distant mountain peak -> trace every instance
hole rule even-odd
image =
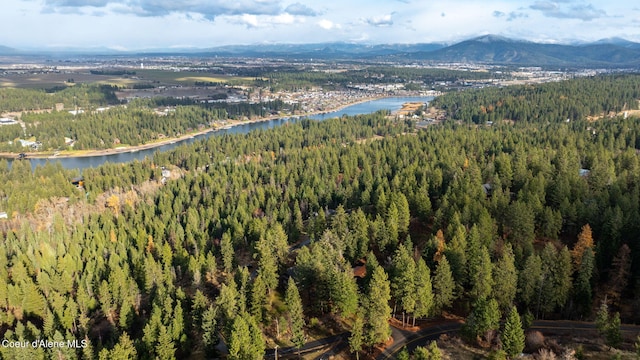
[[[497,43],[495,42],[502,43],[506,42],[513,43],[525,42],[521,40],[517,40],[498,35],[492,34],[488,34],[482,36],[471,39],[470,41],[485,43]]]
[[[10,47],[5,46],[1,45],[0,46],[0,54],[3,53],[12,53],[16,52],[16,50]]]

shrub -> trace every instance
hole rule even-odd
[[[528,352],[532,353],[537,351],[543,348],[545,343],[545,339],[543,334],[538,331],[530,331],[526,333],[525,342],[525,346]]]

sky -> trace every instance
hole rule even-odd
[[[207,48],[224,45],[247,44],[350,42],[371,44],[392,43],[452,43],[487,34],[547,43],[587,42],[615,36],[640,43],[640,2],[625,0],[426,0],[2,0],[1,8],[3,29],[0,33],[0,45],[21,49],[74,48],[107,48],[117,50],[128,50],[184,48]]]

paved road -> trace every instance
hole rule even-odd
[[[395,358],[396,353],[406,346],[411,353],[418,346],[426,346],[430,341],[438,339],[442,335],[457,332],[461,329],[462,323],[455,321],[450,321],[425,328],[417,332],[412,332],[399,329],[392,327],[392,335],[394,342],[392,345],[375,358],[376,360],[393,359]]]
[[[394,342],[392,346],[387,349],[376,358],[376,360],[394,359],[398,352],[405,346],[410,352],[419,346],[427,346],[432,340],[436,340],[443,334],[457,332],[461,327],[461,323],[445,323],[423,329],[417,333],[413,333],[393,328],[394,330],[393,334]],[[543,320],[538,320],[533,322],[531,329],[543,332],[560,332],[572,334],[579,332],[592,332],[596,330],[595,324],[590,322],[570,321],[561,320],[557,321]],[[621,325],[621,331],[633,334],[640,334],[640,326],[632,325]]]
[[[413,332],[391,327],[394,341],[392,345],[376,357],[376,360],[394,359],[398,352],[405,346],[411,353],[417,346],[427,346],[431,341],[436,340],[442,335],[458,332],[463,324],[458,321],[449,321],[425,328],[417,332]],[[339,353],[348,347],[349,332],[339,334],[310,342],[300,349],[300,354],[305,354],[317,351],[326,347],[331,347],[315,359],[324,360]],[[536,320],[529,329],[545,332],[563,332],[575,334],[577,332],[593,332],[596,328],[595,323],[575,321],[566,321]],[[298,358],[298,349],[294,347],[278,348],[278,359],[291,359]],[[634,334],[640,334],[640,326],[632,325],[622,325],[620,330]],[[274,349],[268,349],[264,358],[275,359]]]
[[[300,350],[300,354],[304,354],[317,351],[322,348],[333,344],[341,341],[346,342],[350,333],[347,332],[343,333],[316,340],[306,343]],[[298,349],[295,347],[287,347],[278,349],[278,359],[287,359],[298,358]],[[265,359],[275,359],[275,349],[267,349],[265,355]]]

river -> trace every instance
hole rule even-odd
[[[47,162],[55,161],[60,162],[63,167],[69,169],[77,169],[81,170],[85,168],[101,166],[104,162],[122,163],[153,156],[156,151],[165,152],[183,144],[187,144],[211,136],[217,136],[225,134],[244,134],[254,130],[272,128],[290,122],[295,122],[299,118],[282,118],[272,120],[237,125],[227,129],[223,129],[196,136],[192,138],[153,148],[136,151],[86,157],[76,157],[53,159],[49,159],[33,158],[29,160],[33,168],[44,165]],[[434,97],[390,97],[354,104],[339,110],[322,114],[308,116],[307,118],[321,121],[326,119],[338,117],[345,115],[352,115],[368,114],[380,110],[388,110],[395,111],[400,109],[405,102],[430,102]]]

